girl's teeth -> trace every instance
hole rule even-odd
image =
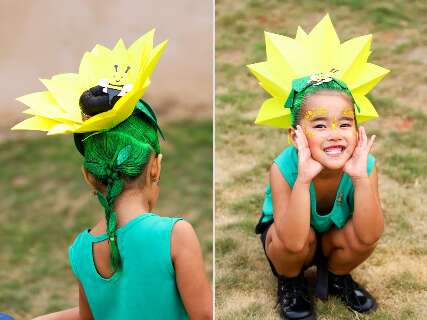
[[[329,154],[333,155],[338,154],[340,154],[342,152],[342,148],[338,147],[340,148],[330,148],[325,150],[326,153]]]

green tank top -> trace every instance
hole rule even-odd
[[[170,249],[171,234],[174,224],[182,218],[161,217],[152,213],[147,213],[136,217],[117,230],[117,239],[123,267],[110,278],[104,278],[96,270],[92,253],[92,244],[108,239],[107,234],[92,236],[87,229],[79,234],[69,249],[69,257],[72,270],[84,289],[90,308],[95,319],[106,320],[112,319],[117,320],[124,319],[128,320],[137,319],[189,319],[176,286],[176,279]]]
[[[316,202],[316,195],[313,182],[310,185],[310,209],[311,207],[310,222],[311,226],[318,232],[326,232],[334,225],[338,228],[342,228],[353,213],[354,209],[354,188],[350,176],[345,173],[343,173],[337,192],[332,210],[328,214],[320,215],[317,213]],[[298,174],[298,157],[296,148],[293,146],[289,146],[273,161],[278,167],[284,178],[292,189]],[[262,211],[262,215],[261,222],[267,222],[273,220],[273,210],[271,190],[269,183],[265,191],[265,196]],[[367,168],[369,176],[375,164],[375,158],[369,153]]]

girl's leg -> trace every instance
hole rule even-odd
[[[345,226],[341,229],[333,228],[322,236],[322,248],[323,254],[328,258],[328,270],[335,274],[339,275],[348,274],[370,256],[375,248],[377,243],[367,244],[362,243],[357,237],[354,230],[352,219],[349,219]]]
[[[281,241],[278,236],[276,230],[274,222],[268,230],[265,244],[266,254],[273,264],[278,274],[289,278],[297,276],[300,273],[304,266],[308,266],[311,262],[313,260],[316,249],[316,238],[314,230],[310,228],[309,235],[302,250],[297,252],[288,250],[286,244]]]
[[[308,296],[307,284],[302,273],[303,267],[309,265],[313,259],[316,249],[316,237],[314,231],[311,229],[302,249],[298,251],[289,250],[287,245],[281,241],[277,234],[274,222],[268,229],[265,242],[265,250],[268,257],[275,269],[278,275],[278,286],[277,295],[280,313],[283,319],[299,319],[310,320],[314,319],[312,308],[312,304]]]

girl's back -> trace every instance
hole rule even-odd
[[[180,218],[161,217],[155,214],[147,213],[134,218],[117,230],[117,240],[121,256],[122,267],[110,277],[104,277],[109,274],[106,265],[110,262],[105,254],[108,250],[107,234],[93,235],[87,229],[78,235],[69,251],[70,262],[74,273],[81,283],[95,319],[136,319],[143,313],[146,318],[155,319],[160,317],[165,319],[186,318],[186,313],[176,286],[175,273],[172,262],[170,246],[173,226]]]

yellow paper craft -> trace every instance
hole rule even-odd
[[[107,130],[119,124],[131,115],[137,102],[143,95],[150,82],[149,77],[152,73],[168,41],[163,42],[153,48],[154,29],[137,39],[127,50],[121,38],[112,50],[100,45],[96,45],[91,52],[85,53],[81,61],[78,74],[71,73],[55,75],[50,80],[40,79],[48,90],[26,95],[16,99],[29,107],[24,113],[34,116],[15,125],[11,130],[33,130],[48,131],[47,135],[56,134],[77,133]],[[89,118],[83,122],[79,101],[81,94],[85,91],[97,85],[102,85],[106,91],[112,89],[120,91],[118,100],[112,109]]]
[[[267,61],[248,65],[249,70],[253,73],[258,80],[261,87],[265,89],[272,97],[264,102],[254,123],[281,128],[289,128],[291,124],[290,110],[284,106],[292,87],[292,80],[321,73],[327,74],[330,70],[338,70],[333,74],[334,78],[343,81],[349,88],[361,112],[355,110],[358,124],[379,116],[366,94],[390,71],[384,68],[367,62],[370,53],[372,35],[367,35],[354,38],[341,44],[329,16],[327,14],[313,29],[308,35],[302,28],[298,27],[295,39],[273,33],[265,32],[266,51]]]

